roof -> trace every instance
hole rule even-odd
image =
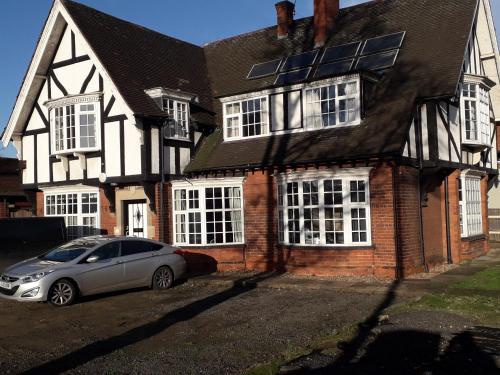
[[[472,26],[477,2],[469,0],[384,0],[341,9],[336,24],[326,46],[338,45],[405,30],[406,36],[395,66],[385,74],[376,86],[371,101],[361,125],[357,126],[257,138],[239,141],[224,142],[220,127],[207,139],[186,171],[193,172],[241,167],[258,167],[276,165],[286,165],[319,161],[330,161],[386,155],[401,154],[406,135],[411,122],[415,101],[419,98],[454,96],[457,90],[467,43]],[[229,96],[243,92],[257,91],[269,87],[275,77],[252,80],[245,79],[253,64],[272,60],[280,57],[313,49],[312,17],[295,21],[295,31],[290,38],[280,40],[276,39],[276,26],[205,45],[205,53],[214,96]]]
[[[81,4],[67,0],[60,0],[66,9],[90,46],[109,74],[114,83],[134,114],[141,116],[166,116],[144,90],[158,87],[164,87],[175,90],[196,94],[199,99],[199,105],[192,104],[192,114],[205,122],[213,122],[211,93],[203,48],[162,34],[129,22],[117,18]]]

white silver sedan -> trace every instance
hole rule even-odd
[[[0,297],[21,301],[48,301],[55,306],[66,306],[72,304],[76,297],[139,287],[151,287],[155,289],[169,289],[173,282],[184,275],[187,267],[181,250],[156,241],[128,237],[94,236],[74,240],[56,248],[38,257],[29,259],[11,266],[0,275]]]

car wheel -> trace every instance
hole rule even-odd
[[[152,282],[153,289],[158,290],[164,290],[169,288],[172,286],[174,279],[173,274],[170,268],[166,266],[162,266],[155,271]]]
[[[76,289],[73,283],[69,280],[65,279],[62,279],[55,282],[51,287],[49,291],[48,298],[49,302],[54,306],[58,307],[62,307],[71,305],[74,301],[76,296]]]

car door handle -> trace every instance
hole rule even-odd
[[[115,262],[117,263],[115,264],[121,264],[124,262],[119,260]]]

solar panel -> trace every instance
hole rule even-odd
[[[392,51],[388,51],[366,56],[359,57],[356,67],[356,69],[363,70],[378,70],[391,67],[393,66],[397,57],[399,50]]]
[[[277,85],[281,86],[291,84],[305,80],[308,76],[311,70],[311,68],[304,68],[306,69],[302,69],[294,71],[282,73],[279,74],[275,82],[275,85]]]
[[[296,55],[289,56],[281,69],[282,73],[284,71],[296,70],[294,69],[304,68],[313,64],[318,54],[318,50],[313,50],[315,51],[311,51]]]
[[[354,58],[349,60],[339,61],[327,64],[321,65],[318,68],[315,73],[315,77],[318,78],[322,77],[339,75],[347,73],[350,71],[354,61]]]
[[[400,48],[402,44],[405,34],[405,32],[398,32],[400,33],[391,34],[370,39],[366,41],[362,51],[362,55],[364,55],[379,52],[386,50]]]
[[[321,63],[327,63],[332,61],[341,60],[353,57],[357,55],[361,42],[354,42],[356,43],[351,43],[327,48],[322,56]]]
[[[267,76],[276,74],[282,60],[280,58],[279,60],[275,60],[267,62],[256,64],[252,67],[247,77],[247,79],[253,79]]]

